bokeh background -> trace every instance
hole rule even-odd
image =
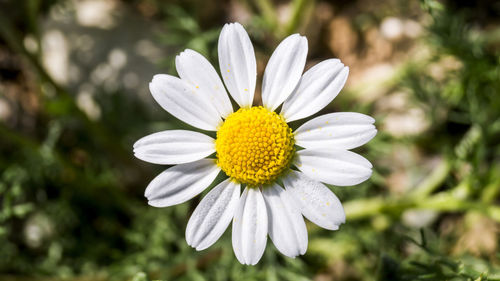
[[[127,0],[0,0],[0,280],[251,280],[500,280],[500,1],[451,1],[357,0],[353,1],[263,0]],[[356,111],[375,116],[379,133],[371,142],[357,150],[374,164],[374,173],[369,181],[354,187],[331,187],[344,204],[348,222],[335,232],[327,231],[308,223],[309,245],[306,255],[293,259],[281,256],[270,242],[260,263],[253,267],[240,265],[231,250],[230,227],[219,242],[205,251],[197,252],[185,243],[184,232],[189,216],[199,201],[199,197],[179,206],[159,209],[148,206],[143,193],[149,181],[166,167],[144,163],[133,157],[132,144],[140,137],[160,130],[189,127],[165,112],[153,100],[146,85],[156,73],[176,74],[173,62],[176,54],[188,47],[200,52],[217,66],[217,39],[224,22],[238,21],[245,26],[255,46],[258,63],[259,84],[267,61],[280,40],[292,33],[300,32],[308,37],[309,49],[307,68],[324,59],[337,57],[350,67],[350,76],[344,91],[320,114],[337,111]]]

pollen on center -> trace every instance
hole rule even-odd
[[[294,152],[294,140],[292,132],[283,117],[263,107],[242,108],[228,116],[224,123],[217,132],[217,137],[215,142],[217,155],[217,163],[228,176],[239,182],[254,186],[270,183],[273,181],[288,167]]]

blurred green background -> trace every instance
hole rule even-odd
[[[500,280],[500,1],[451,1],[357,0],[353,1],[215,0],[162,1],[158,0],[0,0],[0,280],[309,280]],[[165,167],[145,163],[133,158],[132,143],[140,137],[160,130],[189,127],[165,112],[152,100],[147,85],[155,73],[176,74],[173,62],[176,54],[188,47],[200,52],[217,66],[217,39],[223,23],[237,21],[245,26],[255,46],[260,81],[266,63],[279,41],[289,34],[299,32],[308,37],[309,49],[307,68],[324,59],[337,57],[350,67],[350,76],[344,91],[320,114],[336,111],[356,111],[375,116],[379,133],[370,143],[357,150],[375,165],[372,179],[355,187],[331,187],[344,204],[348,222],[335,232],[327,231],[308,223],[309,245],[306,255],[293,259],[280,255],[270,241],[261,262],[255,267],[240,265],[232,252],[230,230],[211,248],[198,253],[185,243],[184,232],[189,216],[199,201],[199,197],[179,206],[159,209],[148,206],[143,193],[149,181]]]

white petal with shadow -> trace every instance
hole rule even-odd
[[[202,159],[215,152],[215,140],[208,136],[197,132],[185,130],[169,130],[151,134],[140,139],[134,144],[134,153],[136,157],[144,161],[157,164],[167,164],[169,165],[186,163]]]
[[[360,113],[346,112],[340,112],[338,113],[332,113],[320,116],[306,122],[295,131],[295,140],[297,145],[306,148],[315,148],[328,147],[342,149],[350,149],[358,147],[368,142],[376,135],[377,131],[373,123],[376,121],[371,117]]]
[[[239,201],[240,193],[240,184],[235,182],[230,179],[227,179],[219,184],[204,197],[194,211],[189,220],[186,230],[186,237],[187,243],[198,251],[206,249],[215,243],[221,236],[227,228],[234,216]]]
[[[186,81],[196,88],[200,90],[217,109],[221,117],[227,117],[233,110],[229,97],[220,78],[215,69],[206,58],[197,52],[189,49],[184,50],[186,51],[180,53],[176,58],[176,68],[180,78]]]
[[[214,159],[203,159],[194,162],[176,165],[167,169],[151,181],[145,191],[145,196],[148,200],[148,204],[155,207],[164,207],[171,206],[183,203],[187,201],[200,193],[211,184],[220,172],[220,168],[216,164]]]
[[[298,85],[290,96],[284,102],[281,112],[288,122],[301,119],[310,116],[314,114],[329,104],[338,94],[343,87],[348,77],[349,68],[344,66],[339,59],[330,59],[321,62],[309,69],[302,77]]]
[[[268,220],[265,203],[261,191],[257,188],[246,187],[240,199],[238,207],[233,220],[232,242],[234,253],[241,264],[254,265],[258,263],[262,256],[266,247],[268,228]]]
[[[159,74],[154,76],[152,81],[149,85],[150,90],[154,98],[162,108],[180,120],[188,124],[201,129],[215,131],[222,121],[219,113],[207,96],[193,86],[189,83],[174,76],[163,74]]]
[[[305,149],[297,152],[294,164],[305,174],[312,179],[329,184],[340,186],[349,186],[358,184],[368,179],[372,173],[372,166],[370,162],[363,157],[351,151],[326,148],[316,148],[314,149]]]
[[[290,196],[284,189],[275,183],[274,184],[263,189],[263,194],[267,209],[268,219],[268,229],[271,239],[278,250],[285,255],[293,258],[306,252],[308,243],[308,236],[306,226],[303,217],[292,198]]]
[[[336,196],[331,190],[321,183],[311,179],[302,173],[292,170],[283,178],[283,182],[287,191],[291,196],[303,215],[312,222],[323,228],[331,230],[337,230],[340,224],[345,223],[345,213],[342,204]]]
[[[306,60],[308,48],[306,37],[297,34],[293,34],[284,39],[278,46],[272,55],[266,67],[262,84],[262,100],[265,107],[273,111],[275,109],[289,96],[297,85],[303,72]]]
[[[220,34],[218,44],[218,52],[220,69],[223,80],[230,94],[237,103],[242,107],[250,107],[253,101],[256,83],[257,67],[253,46],[248,35],[243,27],[238,23],[225,24]]]

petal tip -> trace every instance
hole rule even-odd
[[[153,77],[151,82],[150,83],[150,84],[155,82],[156,81],[160,80],[158,79],[162,79],[166,78],[167,75],[165,74],[155,74]]]
[[[145,196],[148,200],[148,205],[150,205],[150,206],[159,208],[160,207],[164,207],[162,206],[161,206],[156,202],[154,200],[150,200],[149,198],[150,197],[145,194]]]
[[[342,74],[345,74],[343,75],[348,76],[350,70],[349,66],[344,66],[343,71],[342,69]]]
[[[134,143],[132,147],[134,152],[135,152],[136,148],[141,144],[141,139],[140,139],[135,142]]]
[[[205,247],[201,247],[197,246],[198,247],[194,246],[190,246],[192,247],[197,251],[202,251],[206,249]]]

